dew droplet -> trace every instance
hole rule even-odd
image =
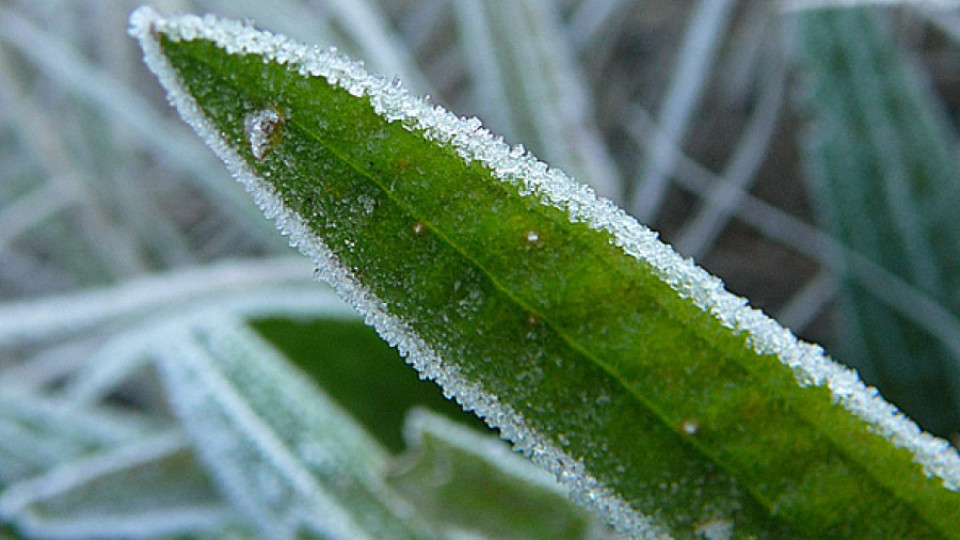
[[[283,123],[283,118],[277,110],[270,108],[249,112],[244,119],[244,130],[253,156],[259,160],[265,156],[279,140],[281,127]]]
[[[528,230],[525,234],[525,239],[528,244],[532,246],[540,243],[540,234],[533,230]]]
[[[414,235],[419,236],[423,235],[425,231],[425,225],[422,221],[418,221],[413,224],[412,229]]]
[[[687,419],[682,422],[681,426],[681,430],[685,433],[689,435],[695,435],[699,429],[699,423],[695,420],[691,419]]]
[[[525,322],[528,327],[534,328],[540,326],[542,320],[535,314],[530,314],[526,317]]]

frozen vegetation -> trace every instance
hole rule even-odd
[[[693,415],[659,407],[670,400],[623,388],[632,375],[589,341],[619,329],[567,326],[532,293],[514,288],[512,273],[489,266],[439,213],[406,221],[410,242],[447,242],[474,266],[451,279],[450,301],[401,313],[382,287],[421,298],[418,277],[380,283],[350,257],[364,257],[368,238],[317,234],[317,227],[353,229],[304,192],[294,205],[269,171],[297,141],[290,110],[275,104],[252,108],[235,120],[242,145],[209,117],[162,50],[162,42],[210,41],[229,56],[255,55],[363,99],[381,119],[454,152],[461,163],[488,171],[510,196],[545,209],[646,268],[679,298],[744,340],[752,355],[785,365],[798,396],[813,388],[891,443],[889,453],[844,454],[870,477],[904,454],[924,471],[915,493],[889,477],[876,482],[903,499],[904,514],[946,537],[956,532],[930,516],[960,488],[960,457],[947,440],[960,430],[960,233],[950,217],[960,194],[951,85],[940,66],[957,58],[960,14],[950,3],[913,2],[886,8],[702,0],[683,9],[669,2],[526,0],[522,2],[337,0],[265,3],[200,1],[155,7],[217,13],[245,21],[190,16],[163,18],[149,7],[134,11],[128,26],[174,107],[307,260],[291,254],[238,186],[166,106],[125,32],[131,4],[15,2],[0,6],[0,491],[0,538],[206,537],[485,538],[734,537],[758,533],[746,506],[765,500],[767,487],[735,476],[737,459],[717,457],[708,406]],[[632,479],[633,461],[620,459],[617,435],[591,432],[606,410],[632,399],[655,412],[675,432],[656,441],[683,440],[719,464],[711,481],[694,466],[679,475]],[[524,310],[525,341],[554,334],[611,376],[589,389],[539,393],[536,384],[576,362],[546,346],[515,349],[530,359],[508,393],[462,357],[490,366],[500,335],[479,316],[505,301]],[[379,396],[344,373],[379,371],[379,361],[403,362],[364,333],[354,310],[418,370],[551,475],[525,461],[430,390]],[[695,256],[806,339],[826,340],[832,352],[940,439],[926,432],[851,371],[772,320],[684,256]],[[399,200],[414,217],[419,199],[362,191],[344,203],[359,224],[374,220]],[[521,227],[519,253],[553,253],[554,229]],[[768,269],[735,271],[735,250]],[[344,343],[289,330],[304,327],[323,335],[351,335]],[[790,169],[783,145],[798,146],[800,166]],[[633,217],[637,215],[677,245],[680,255]],[[819,411],[798,413],[817,435]],[[802,135],[779,133],[802,120]],[[822,436],[839,445],[841,427]],[[421,165],[399,158],[400,173]],[[337,359],[315,360],[353,347]],[[925,475],[945,494],[931,493]],[[724,122],[741,130],[730,138]]]

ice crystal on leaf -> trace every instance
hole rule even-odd
[[[251,151],[255,158],[262,159],[269,151],[274,142],[281,136],[282,118],[278,111],[269,108],[249,113],[244,120],[244,125],[247,138]]]

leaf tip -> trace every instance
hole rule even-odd
[[[164,20],[163,16],[150,6],[146,5],[141,5],[133,10],[130,14],[129,18],[128,35],[138,40],[142,49],[147,50],[146,43],[157,41],[157,35],[158,27],[162,25]]]

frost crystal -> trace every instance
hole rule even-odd
[[[534,245],[539,244],[540,240],[539,234],[535,231],[532,230],[527,232],[525,236],[526,242],[530,245]]]
[[[467,409],[475,410],[527,455],[554,472],[590,506],[603,512],[622,531],[638,537],[660,537],[663,533],[591,477],[580,464],[527,427],[521,415],[452,368],[403,321],[390,314],[380,299],[371,294],[309,229],[297,214],[282,205],[273,188],[254,173],[205,118],[159,49],[158,32],[174,40],[207,39],[231,54],[257,54],[270,61],[289,64],[303,76],[319,76],[357,96],[367,96],[377,114],[436,141],[450,144],[465,162],[481,161],[497,178],[516,187],[520,192],[565,211],[571,220],[611,234],[611,242],[627,253],[649,264],[664,282],[729,328],[744,334],[758,353],[775,355],[793,370],[800,385],[828,386],[842,406],[870,424],[873,430],[891,439],[898,446],[909,449],[928,474],[939,477],[949,489],[960,490],[960,456],[944,441],[927,434],[862,383],[853,372],[829,359],[819,347],[801,342],[784,328],[724,289],[722,282],[659,241],[656,235],[609,201],[597,197],[593,190],[531,156],[522,146],[511,147],[485,129],[476,118],[464,119],[407,93],[398,83],[368,74],[360,64],[341,57],[335,49],[325,50],[297,44],[285,37],[256,30],[240,22],[185,15],[164,19],[148,8],[140,8],[131,15],[131,34],[139,39],[147,65],[157,75],[182,117],[202,136],[285,235],[318,265],[317,276],[333,285],[389,343],[397,347],[424,376],[435,380]]]

